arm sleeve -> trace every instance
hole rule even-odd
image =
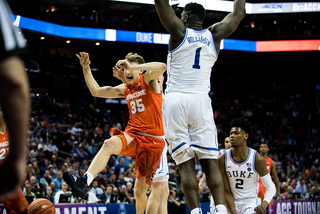
[[[273,197],[276,193],[276,188],[273,182],[272,181],[270,174],[268,172],[268,174],[262,177],[261,178],[262,183],[266,188],[266,192],[264,196],[264,201],[267,201],[268,203],[269,204]]]

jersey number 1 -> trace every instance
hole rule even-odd
[[[200,59],[200,52],[202,48],[200,47],[196,49],[195,57],[194,64],[192,67],[195,69],[200,69],[199,61]]]

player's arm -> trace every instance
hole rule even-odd
[[[121,84],[115,87],[109,86],[100,87],[99,85],[94,78],[91,71],[90,66],[91,62],[90,62],[88,53],[80,52],[78,56],[78,54],[75,55],[79,58],[80,62],[80,63],[83,68],[84,77],[87,85],[92,95],[92,96],[96,97],[105,98],[123,98],[124,96],[124,90],[126,85],[125,84]]]
[[[0,201],[2,201],[6,198],[14,196],[19,188],[23,179],[23,175],[25,170],[25,152],[27,135],[28,119],[30,111],[29,86],[25,70],[20,58],[13,56],[0,61],[0,100],[9,135],[10,142],[9,147],[10,151],[0,166],[0,171],[3,175],[0,179]]]
[[[275,162],[272,159],[271,168],[271,172],[275,186],[276,186],[276,192],[277,196],[276,200],[279,200],[281,196],[280,191],[280,187],[279,180],[277,175],[276,166]]]
[[[259,153],[256,153],[255,168],[257,172],[258,172],[261,179],[262,183],[266,188],[266,193],[265,193],[263,202],[259,206],[255,208],[256,213],[260,214],[264,214],[266,213],[266,209],[268,205],[272,199],[276,192],[276,189],[274,184],[268,171],[265,160]]]
[[[206,181],[206,177],[205,173],[203,173],[202,178],[200,180],[198,186],[198,190],[200,194],[203,190],[204,182]]]
[[[238,26],[240,22],[244,17],[246,13],[245,6],[245,0],[234,0],[234,7],[233,12],[229,13],[222,21],[214,24],[208,28],[212,33],[214,38],[216,48],[219,53],[220,47],[220,41],[228,36],[234,32]]]
[[[157,62],[152,62],[140,64],[131,64],[126,60],[119,60],[115,67],[119,67],[124,69],[133,70],[147,70],[144,75],[144,80],[155,92],[160,93],[160,87],[157,82],[157,78],[163,75],[167,68],[165,63]]]
[[[161,22],[165,29],[169,32],[170,36],[170,40],[176,41],[180,41],[184,38],[185,30],[186,29],[182,21],[176,16],[174,11],[172,7],[170,6],[169,1],[170,0],[155,0],[155,7]]]
[[[228,208],[230,213],[233,214],[237,214],[236,208],[234,202],[234,198],[231,192],[229,183],[228,178],[226,174],[225,161],[225,157],[223,153],[222,157],[221,155],[218,160],[220,172],[222,176],[224,188],[225,199],[227,207]]]

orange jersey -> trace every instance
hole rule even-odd
[[[271,171],[272,159],[269,157],[267,157],[266,162],[267,168],[269,173],[271,173]],[[259,176],[259,183],[262,184],[261,178]]]
[[[153,92],[149,85],[144,82],[144,74],[132,85],[126,85],[124,92],[127,101],[130,117],[126,127],[125,132],[132,133],[138,133],[140,132],[156,136],[162,136],[164,135],[162,119],[162,104],[163,100],[162,97],[162,93],[157,93]]]
[[[7,131],[3,134],[0,133],[0,162],[2,162],[7,154],[8,153],[9,145],[8,131]]]

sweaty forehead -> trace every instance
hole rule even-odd
[[[232,127],[230,131],[231,132],[241,132],[242,131],[241,127]]]

